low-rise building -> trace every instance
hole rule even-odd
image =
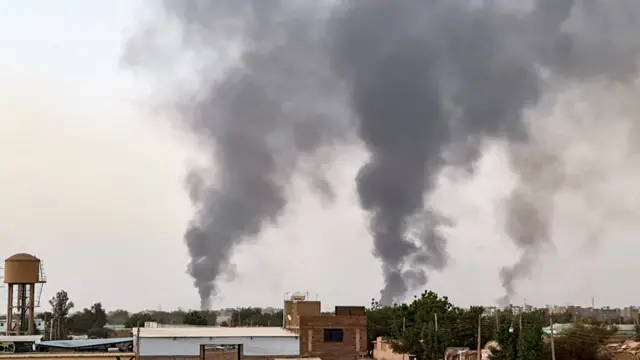
[[[152,359],[156,360],[180,358],[184,360],[191,359],[195,360],[200,358],[213,359],[228,358],[227,352],[233,357],[240,355],[244,358],[261,359],[284,357],[297,357],[300,352],[298,335],[283,328],[265,327],[158,327],[134,329],[134,347],[139,344],[139,354],[142,359]]]
[[[133,330],[135,348],[139,350],[141,360],[236,360],[240,359],[265,360],[304,358],[320,358],[324,360],[343,360],[367,357],[367,325],[364,307],[337,306],[331,315],[321,314],[320,301],[307,301],[305,297],[291,297],[285,301],[284,318],[285,327],[146,327]]]
[[[336,306],[334,314],[323,314],[321,310],[321,302],[307,300],[305,293],[295,293],[285,300],[283,313],[284,317],[284,327],[300,335],[300,355],[304,357],[318,357],[325,360],[338,359],[356,359],[367,356],[368,351],[367,336],[367,320],[364,306]]]

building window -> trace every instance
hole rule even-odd
[[[324,329],[324,342],[343,342],[344,340],[344,333],[343,329]]]

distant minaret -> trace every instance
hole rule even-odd
[[[595,308],[595,299],[592,295],[591,302],[592,304],[592,308],[596,309]]]

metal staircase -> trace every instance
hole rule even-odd
[[[40,265],[40,269],[39,282],[37,285],[38,289],[37,290],[37,296],[35,299],[35,306],[38,307],[40,306],[40,303],[43,290],[44,284],[46,281],[46,275],[44,271],[43,263],[41,260]]]

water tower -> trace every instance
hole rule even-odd
[[[23,253],[11,256],[5,260],[4,275],[4,282],[8,288],[7,313],[7,335],[19,335],[26,334],[31,335],[35,333],[36,284],[42,285],[45,281],[42,271],[41,262],[37,257]],[[18,317],[16,320],[12,317],[17,313]]]

